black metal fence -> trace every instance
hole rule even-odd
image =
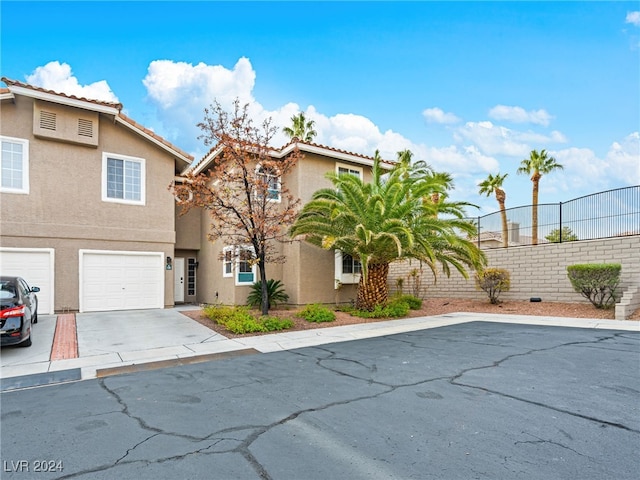
[[[506,209],[508,246],[516,246],[606,238],[640,234],[640,185],[591,194],[565,202],[538,205],[537,242],[534,241],[533,210],[532,205]],[[477,224],[478,231],[477,240],[481,248],[499,248],[504,246],[501,213],[496,212],[484,216],[468,219]]]

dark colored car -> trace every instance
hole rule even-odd
[[[0,334],[1,346],[11,345],[32,346],[32,325],[37,323],[37,306],[38,302],[36,294],[41,290],[37,287],[30,287],[24,279],[20,277],[1,276],[0,281]]]

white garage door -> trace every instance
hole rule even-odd
[[[0,274],[10,276],[19,276],[24,278],[30,286],[36,286],[40,288],[38,295],[38,314],[54,314],[54,249],[46,248],[10,248],[4,247],[0,249]]]
[[[164,254],[160,252],[133,252],[111,251],[79,250],[80,264],[80,312],[141,309],[164,308]]]

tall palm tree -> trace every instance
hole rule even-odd
[[[505,206],[506,194],[502,188],[503,183],[508,174],[500,175],[499,173],[495,175],[489,174],[485,180],[479,184],[479,194],[486,194],[487,197],[494,194],[499,205],[502,223],[502,231],[503,247],[508,247],[508,227]]]
[[[296,138],[299,140],[306,142],[312,142],[317,133],[314,129],[315,121],[306,119],[305,115],[302,112],[291,117],[292,124],[291,127],[284,127],[283,132],[291,139]]]
[[[547,153],[544,149],[539,152],[535,150],[531,150],[529,158],[521,161],[521,166],[518,168],[517,173],[531,175],[531,180],[533,184],[532,193],[532,244],[536,245],[538,242],[538,205],[539,183],[542,176],[555,170],[559,170],[563,169],[563,165],[559,164],[554,157],[549,157]]]
[[[391,261],[411,258],[425,262],[436,276],[436,268],[439,263],[444,273],[450,276],[451,266],[468,279],[467,267],[479,268],[484,262],[484,256],[474,243],[464,238],[459,232],[472,233],[476,230],[469,222],[464,220],[464,206],[469,204],[443,202],[437,207],[447,216],[443,219],[433,215],[433,207],[424,205],[423,198],[428,197],[433,188],[433,183],[421,175],[415,175],[415,167],[407,163],[399,163],[388,173],[380,167],[381,158],[376,151],[371,183],[364,183],[358,176],[329,173],[325,175],[335,187],[321,189],[314,193],[311,201],[304,206],[290,233],[294,237],[303,235],[308,242],[326,249],[339,250],[360,260],[362,267],[356,302],[357,308],[371,310],[377,305],[384,305],[388,299],[388,288],[387,279]]]

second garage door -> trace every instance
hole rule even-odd
[[[164,308],[164,252],[132,252],[110,251],[80,250],[79,254],[80,260],[80,312],[143,309]]]

